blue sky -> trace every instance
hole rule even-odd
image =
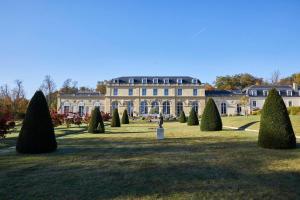
[[[217,75],[223,75],[248,72],[261,77],[268,78],[274,70],[280,70],[282,76],[300,71],[300,1],[296,0],[263,0],[213,0],[201,1],[183,0],[179,1],[171,0],[131,0],[83,1],[43,0],[29,1],[0,0],[0,85],[7,83],[12,86],[14,79],[23,79],[28,98],[39,87],[45,75],[51,75],[59,88],[65,79],[70,78],[78,81],[79,85],[94,87],[97,81],[125,75],[188,75],[199,78],[203,82],[212,82]]]

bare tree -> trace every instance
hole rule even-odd
[[[280,72],[281,71],[277,70],[273,72],[271,78],[271,84],[274,85],[278,84],[280,80]]]
[[[46,75],[40,88],[44,93],[47,99],[48,106],[50,107],[53,101],[53,98],[55,98],[53,95],[56,89],[56,85],[54,81],[51,77],[50,75]]]
[[[6,97],[10,97],[11,95],[11,93],[7,84],[6,84],[0,87],[0,97],[2,98]]]
[[[25,97],[25,93],[23,85],[23,82],[20,80],[15,80],[16,86],[12,91],[12,99],[15,101],[17,101]]]

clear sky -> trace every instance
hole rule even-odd
[[[12,86],[14,79],[23,79],[28,98],[39,87],[45,75],[51,75],[59,88],[65,79],[70,78],[78,81],[79,85],[94,87],[97,81],[125,75],[188,75],[199,78],[203,82],[212,82],[217,75],[223,75],[248,72],[261,77],[268,78],[274,70],[279,70],[283,76],[300,71],[300,0],[209,0],[205,1],[199,0],[135,0],[108,0],[104,1],[72,0],[45,0],[27,1],[0,0],[0,85],[7,83]]]

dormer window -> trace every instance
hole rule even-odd
[[[277,90],[278,94],[281,95],[281,91],[279,90]]]
[[[169,84],[169,79],[167,78],[164,79],[164,84]]]
[[[287,90],[287,96],[293,96],[293,91],[291,90]]]
[[[263,93],[264,96],[268,96],[268,90],[264,90]]]
[[[158,78],[153,78],[153,84],[158,84]]]
[[[115,84],[119,83],[119,79],[113,79],[113,83]]]
[[[257,96],[257,90],[250,90],[250,95],[253,96]]]
[[[182,78],[178,78],[177,80],[177,84],[182,84]]]
[[[142,78],[142,84],[147,84],[147,78]]]
[[[129,84],[134,84],[134,79],[132,78],[129,79]]]
[[[197,83],[197,79],[193,78],[192,80],[192,84],[196,84]]]

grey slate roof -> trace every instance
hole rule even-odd
[[[280,91],[280,95],[285,97],[288,96],[287,93],[287,91],[292,91],[292,96],[295,97],[299,97],[299,90],[300,88],[298,88],[298,91],[294,91],[292,86],[288,85],[264,85],[260,86],[255,85],[247,87],[243,91],[244,93],[250,96],[252,96],[250,92],[252,90],[256,90],[257,92],[257,96],[260,97],[264,96],[263,91],[268,91],[274,88]]]
[[[169,84],[177,84],[177,79],[181,78],[182,80],[182,84],[192,84],[192,81],[194,78],[187,76],[128,76],[124,77],[118,77],[113,79],[108,82],[113,83],[113,80],[118,80],[119,82],[119,84],[127,84],[129,83],[129,79],[133,78],[134,80],[134,84],[141,84],[143,78],[147,78],[147,84],[152,84],[154,78],[158,78],[158,84],[163,84],[165,78],[169,79]],[[196,83],[201,84],[201,82],[198,78]]]
[[[210,97],[226,96],[242,95],[244,94],[239,90],[206,90],[205,92],[205,96]]]

